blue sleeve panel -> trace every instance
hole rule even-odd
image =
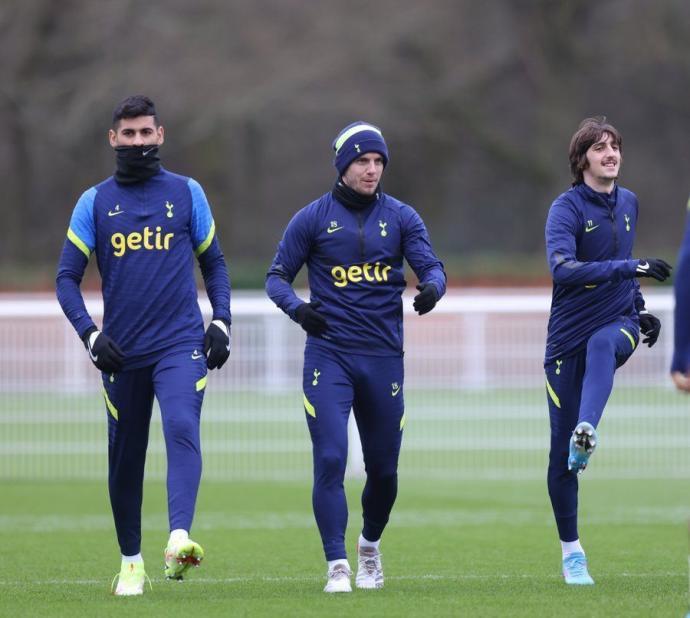
[[[634,278],[638,261],[633,259],[592,261],[580,261],[577,256],[577,240],[581,224],[577,212],[566,202],[562,201],[560,205],[554,204],[549,212],[546,227],[546,244],[548,264],[555,284],[566,286],[580,286],[619,281]]]
[[[215,235],[215,225],[207,199],[201,186],[196,180],[189,178],[188,185],[192,198],[192,208],[191,231],[192,242],[195,253],[199,257],[210,245]]]
[[[80,285],[90,256],[96,245],[96,236],[94,216],[94,202],[97,192],[96,188],[92,187],[81,195],[75,207],[71,219],[58,266],[56,281],[56,292],[58,300],[66,316],[81,339],[87,330],[95,325],[86,309],[80,289]]]
[[[674,349],[671,370],[686,373],[690,371],[690,212],[687,217],[685,231],[675,267],[674,280],[675,305],[674,314]],[[687,207],[690,209],[690,199]]]
[[[431,283],[436,288],[439,299],[445,294],[447,277],[442,263],[434,253],[427,230],[419,214],[409,206],[403,210],[403,254],[421,283]]]
[[[223,319],[231,323],[230,304],[230,282],[224,256],[215,232],[215,225],[209,203],[201,186],[196,180],[189,178],[188,185],[192,198],[191,238],[195,254],[199,262],[208,297],[213,309],[213,319]]]
[[[299,211],[290,221],[280,242],[276,254],[266,277],[265,287],[267,294],[276,305],[292,319],[295,320],[295,310],[304,302],[295,293],[291,285],[298,272],[305,263],[309,255],[311,244],[309,219],[306,208]]]
[[[94,203],[97,192],[97,188],[93,187],[82,194],[75,207],[71,218],[67,235],[69,240],[88,258],[90,254],[94,249],[96,245],[96,235],[94,213]]]

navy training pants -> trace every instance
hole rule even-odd
[[[304,406],[313,447],[314,481],[312,497],[313,508],[327,560],[346,558],[345,537],[348,515],[346,499],[343,485],[348,451],[347,424],[351,408],[354,413],[362,445],[367,480],[362,494],[363,524],[362,534],[367,540],[376,541],[381,537],[397,495],[397,468],[404,422],[403,380],[404,374],[402,357],[379,357],[344,353],[309,343],[305,349],[303,376]]]
[[[639,334],[637,326],[629,319],[623,317],[599,329],[589,338],[586,348],[574,355],[549,363],[545,368],[551,431],[551,443],[547,479],[547,484],[560,538],[563,542],[579,539],[577,527],[578,484],[577,475],[569,470],[567,465],[570,438],[574,429],[579,422],[587,421],[596,428],[600,420],[612,389],[615,371],[627,361],[637,345]]]
[[[102,374],[108,421],[109,492],[118,541],[123,555],[135,555],[141,551],[141,515],[145,461],[154,394],[160,406],[167,456],[167,482],[169,521],[170,530],[180,528],[190,531],[201,476],[200,417],[207,372],[205,356],[190,346],[184,346],[169,353],[153,365],[114,374]]]

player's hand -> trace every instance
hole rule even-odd
[[[420,316],[431,311],[435,306],[438,300],[438,294],[434,285],[430,283],[421,283],[415,287],[420,293],[415,296],[413,300],[413,308]]]
[[[220,319],[214,319],[209,325],[205,333],[203,350],[204,354],[207,358],[207,367],[210,369],[220,369],[227,360],[230,353],[230,324],[224,320]]]
[[[638,261],[635,276],[638,277],[651,277],[662,282],[666,280],[671,275],[672,266],[662,259],[656,258],[643,258]]]
[[[656,342],[659,336],[661,328],[661,322],[657,317],[647,312],[643,313],[640,313],[639,317],[640,325],[640,331],[646,338],[642,340],[642,343],[648,345],[648,347],[652,347]]]
[[[671,375],[672,380],[678,390],[690,393],[690,376],[687,375],[679,371],[673,371]]]
[[[297,321],[308,334],[313,336],[320,337],[325,333],[328,327],[327,321],[321,314],[316,311],[321,305],[321,301],[314,301],[310,303],[304,303],[297,308],[295,312],[295,316]]]
[[[106,335],[94,327],[92,327],[83,335],[83,342],[89,353],[91,360],[98,369],[106,373],[113,373],[117,372],[121,369],[124,358],[124,354],[116,343]]]

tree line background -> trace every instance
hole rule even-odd
[[[639,194],[641,209],[637,254],[657,254],[673,262],[681,239],[690,184],[690,3],[685,0],[350,0],[346,2],[307,0],[92,0],[6,0],[0,4],[0,166],[3,184],[0,205],[0,290],[50,288],[73,206],[82,192],[112,173],[115,160],[106,135],[114,105],[129,94],[145,93],[154,99],[167,134],[160,154],[166,168],[198,179],[207,191],[234,285],[261,286],[282,231],[294,212],[329,189],[335,179],[331,142],[341,127],[359,118],[381,126],[392,154],[383,181],[386,191],[413,205],[421,213],[454,282],[548,281],[542,232],[549,204],[570,185],[567,156],[570,137],[583,117],[604,114],[623,132],[625,156],[620,183]],[[94,267],[90,268],[89,285],[98,284]]]

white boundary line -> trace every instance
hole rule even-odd
[[[435,581],[465,581],[475,580],[480,581],[503,580],[561,580],[560,574],[556,573],[552,575],[516,574],[498,574],[490,575],[472,574],[444,575],[433,574],[390,576],[385,577],[387,581],[414,581],[418,580]],[[260,576],[250,577],[204,578],[191,578],[178,583],[186,585],[193,584],[227,584],[261,582],[276,583],[321,582],[325,577],[316,576],[282,577]],[[0,580],[0,586],[19,586],[82,585],[87,586],[96,585],[101,586],[107,584],[107,580],[91,579],[49,579],[47,580]],[[685,573],[681,571],[668,571],[664,572],[640,573],[624,572],[604,575],[600,574],[599,578],[652,578],[685,577]],[[163,579],[152,579],[157,583],[169,583]],[[170,582],[172,586],[179,582]]]

